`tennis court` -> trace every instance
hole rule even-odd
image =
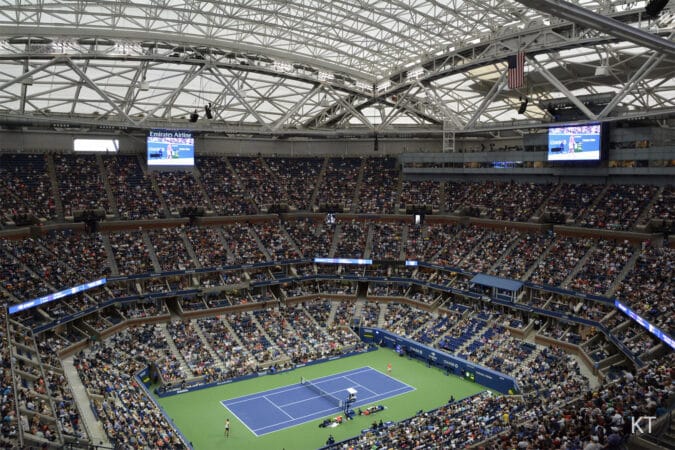
[[[339,402],[348,398],[347,388],[352,388],[358,390],[357,399],[351,407],[357,407],[400,395],[415,390],[412,386],[405,384],[370,367],[359,368],[311,380],[311,385],[299,383],[295,384],[253,394],[221,401],[221,404],[240,420],[254,435],[260,436],[340,412],[341,408]]]

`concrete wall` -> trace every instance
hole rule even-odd
[[[290,156],[345,155],[365,156],[396,155],[406,152],[440,152],[442,148],[442,139],[389,139],[379,138],[378,143],[378,150],[374,150],[374,140],[338,139],[312,139],[300,138],[278,139],[246,138],[233,138],[214,136],[206,136],[195,139],[196,154],[256,155],[259,153],[265,155],[286,155]],[[98,135],[90,133],[79,134],[75,132],[63,133],[54,132],[28,133],[17,131],[0,131],[0,151],[21,152],[72,152],[73,138],[90,138],[103,137],[120,139],[120,153],[145,153],[145,135],[130,135],[126,134],[112,135]]]

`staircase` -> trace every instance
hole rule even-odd
[[[214,350],[209,343],[205,336],[201,327],[196,321],[191,321],[192,328],[195,332],[199,338],[201,342],[204,347],[208,352],[212,359],[217,362],[221,368],[225,368],[219,356]]]
[[[265,256],[267,261],[272,261],[272,258],[267,249],[263,244],[261,240],[258,235],[252,227],[248,227],[248,232],[252,239],[256,242],[259,249]]]
[[[447,186],[445,182],[440,182],[439,193],[440,198],[439,199],[439,208],[440,212],[449,212],[446,211],[447,203],[447,193],[446,188]],[[451,213],[452,213],[452,211],[448,211]]]
[[[315,186],[310,198],[309,205],[309,209],[312,210],[316,203],[316,198],[318,194],[319,189],[323,182],[327,168],[328,164],[328,157],[325,157],[321,168],[316,180]]]
[[[192,370],[188,366],[184,358],[181,353],[177,348],[171,335],[167,328],[167,323],[163,323],[158,326],[164,335],[170,352],[174,355],[179,362],[181,371],[188,377],[192,377]]]
[[[365,248],[363,254],[363,258],[366,259],[370,258],[372,253],[372,249],[374,230],[374,226],[371,222],[368,227],[366,239]]]
[[[101,238],[106,252],[107,258],[107,263],[111,270],[111,275],[117,276],[119,275],[119,271],[112,249],[108,233],[100,233]]]
[[[165,217],[171,217],[171,212],[166,200],[162,194],[158,184],[155,176],[149,175],[148,174],[153,189],[157,194],[157,196],[160,202],[161,207],[164,212]]]
[[[409,225],[407,223],[403,223],[401,226],[401,239],[400,243],[401,243],[398,259],[402,261],[406,260],[406,246],[408,238],[409,229]]]
[[[94,416],[88,395],[87,390],[81,380],[73,363],[73,356],[69,356],[61,361],[64,371],[64,376],[67,380],[72,392],[74,401],[77,405],[80,417],[89,435],[90,440],[92,444],[99,444],[112,448],[107,436],[99,420]]]
[[[581,270],[585,264],[591,256],[597,247],[594,244],[586,253],[578,263],[572,271],[565,279],[561,284],[561,287],[565,288],[574,278]]]
[[[54,201],[55,210],[58,217],[62,220],[64,219],[64,210],[62,201],[60,195],[59,185],[56,173],[55,165],[53,155],[49,154],[45,156],[47,164],[47,168],[49,176],[51,183],[51,190]]]
[[[110,207],[108,212],[111,213],[117,217],[119,216],[118,211],[118,206],[114,195],[109,182],[107,171],[103,162],[103,158],[100,154],[96,154],[96,161],[99,169],[100,175],[106,194]]]
[[[234,168],[229,160],[226,156],[224,159],[226,166],[232,175],[233,178],[237,184],[240,188],[241,192],[246,192],[246,189],[244,189],[244,185],[238,173]],[[249,197],[248,200],[255,210],[256,214],[260,212],[257,204]]]
[[[197,256],[191,243],[186,234],[185,230],[180,230],[179,235],[183,242],[187,252],[190,257],[194,262],[196,268],[202,268],[201,264]]]
[[[336,301],[331,301],[331,309],[328,317],[326,321],[326,328],[330,327],[333,323],[337,311],[338,305],[339,307],[340,302]]]
[[[562,183],[557,183],[554,188],[551,192],[544,200],[541,204],[535,211],[530,219],[532,221],[537,221],[541,216],[545,208],[549,201],[553,196],[557,195],[562,187]]]
[[[357,212],[358,210],[359,201],[361,194],[361,190],[365,169],[367,159],[363,158],[360,166],[354,193],[352,200],[352,204],[349,212]]]
[[[280,221],[279,226],[279,231],[288,242],[291,248],[300,255],[303,255],[303,252],[288,232],[284,226]]]
[[[330,248],[328,257],[334,257],[337,250],[338,244],[341,237],[341,232],[342,224],[338,222],[335,226],[334,230],[333,241]]]
[[[621,271],[617,276],[607,291],[604,295],[608,297],[613,296],[623,280],[634,267],[641,253],[640,248],[635,248],[633,253],[630,258],[624,266]]]
[[[649,221],[649,212],[654,205],[662,195],[666,186],[660,186],[657,191],[646,206],[640,215],[637,219],[634,225],[637,224],[644,224],[646,225]]]
[[[201,180],[200,174],[196,166],[192,171],[193,176],[195,180],[197,186],[201,193],[201,195],[206,204],[209,211],[214,211],[213,205]]]
[[[553,239],[547,247],[538,258],[525,273],[522,278],[523,281],[529,280],[530,277],[533,273],[539,266],[540,263],[545,259],[552,249],[555,243],[555,239]]]
[[[156,254],[155,250],[147,231],[143,230],[142,233],[142,239],[144,244],[148,250],[148,254],[150,258],[153,265],[154,272],[162,272],[161,265]]]

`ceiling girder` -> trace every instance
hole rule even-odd
[[[665,57],[667,55],[654,52],[644,64],[633,74],[631,78],[598,115],[598,118],[603,118],[607,117],[625,96],[634,89],[636,85],[646,77],[652,69],[658,65]]]
[[[534,58],[531,58],[527,60],[532,63],[545,78],[562,93],[590,120],[596,120],[597,116],[585,105],[559,80],[547,69]]]
[[[619,39],[635,43],[660,53],[664,53],[670,57],[675,57],[675,43],[671,41],[634,27],[628,25],[612,18],[597,13],[563,0],[515,0],[526,6],[589,28],[604,32]]]

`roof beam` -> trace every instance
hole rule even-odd
[[[88,77],[74,62],[67,58],[66,57],[65,61],[68,66],[79,76],[82,82],[86,84],[89,88],[93,90],[107,103],[123,118],[129,122],[134,124],[134,122],[119,105],[115,102]]]
[[[647,76],[649,72],[659,64],[665,58],[665,54],[652,53],[649,59],[638,69],[624,86],[612,99],[598,115],[598,118],[604,118],[613,111],[613,110],[624,97],[641,81]]]
[[[469,120],[464,127],[464,129],[468,129],[474,126],[479,117],[483,114],[489,105],[494,99],[501,91],[505,85],[506,75],[508,73],[508,69],[505,69],[501,74],[498,80],[493,85],[481,104]]]
[[[321,85],[317,84],[314,88],[309,91],[286,112],[278,121],[272,125],[272,131],[278,131],[281,126],[293,115],[303,106],[304,106],[309,99],[320,91]]]
[[[573,4],[562,0],[515,0],[525,6],[572,22],[585,27],[603,32],[623,40],[629,41],[675,58],[675,43],[639,29]]]
[[[528,61],[532,62],[538,69],[541,74],[545,78],[562,93],[590,120],[596,120],[597,116],[591,111],[559,80],[534,58],[528,58]]]

